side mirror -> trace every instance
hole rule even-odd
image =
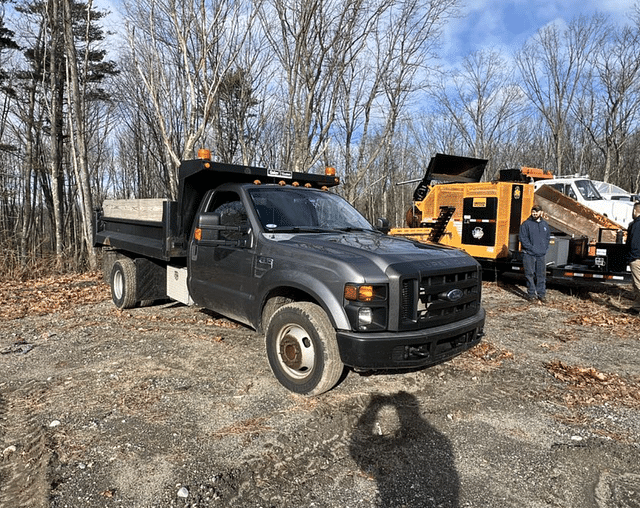
[[[197,217],[196,232],[196,238],[198,241],[205,242],[218,241],[220,236],[220,230],[224,228],[220,224],[220,213],[202,213]]]
[[[377,221],[376,229],[384,234],[388,234],[390,230],[390,228],[389,221],[385,218],[378,218]]]
[[[247,248],[252,247],[252,239],[247,225],[236,226],[220,224],[221,217],[220,213],[212,212],[198,214],[196,225],[195,234],[195,240],[203,244]]]

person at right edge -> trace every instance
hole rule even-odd
[[[548,250],[550,241],[550,228],[548,224],[542,217],[543,212],[540,206],[536,205],[532,207],[530,217],[520,225],[519,236],[523,252],[523,264],[527,288],[527,300],[532,301],[539,299],[541,303],[546,303],[546,269],[545,256]]]
[[[628,249],[627,256],[628,265],[630,266],[634,291],[634,304],[626,312],[638,315],[640,312],[640,202],[635,202],[632,214],[633,220],[628,227],[626,244]]]

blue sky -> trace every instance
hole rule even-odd
[[[628,18],[634,7],[640,0],[461,0],[460,11],[463,17],[450,21],[445,28],[442,49],[442,57],[452,65],[472,51],[487,48],[499,50],[506,56],[511,54],[539,29],[552,22],[566,23],[578,15],[583,14],[588,16],[598,11],[609,16],[613,23],[622,24],[628,22]],[[94,0],[94,5],[117,13],[121,6],[121,0]],[[112,22],[119,23],[119,15],[111,16]]]
[[[621,25],[627,23],[637,1],[633,0],[463,0],[461,10],[464,17],[453,21],[446,27],[442,50],[443,57],[452,64],[472,51],[489,48],[497,50],[508,56],[521,47],[523,43],[540,29],[550,23],[567,23],[572,19],[582,14],[588,16],[598,12],[608,15],[611,22]]]

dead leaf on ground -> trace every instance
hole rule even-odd
[[[571,366],[557,360],[545,364],[545,368],[557,379],[565,384],[568,390],[560,395],[568,406],[600,405],[606,403],[614,403],[635,408],[640,407],[640,377],[624,378],[616,374],[602,372],[592,367]]]
[[[104,283],[101,272],[89,272],[91,273],[59,275],[43,278],[24,281],[17,281],[5,280],[0,282],[0,320],[9,320],[16,319],[31,315],[44,315],[69,309],[75,305],[83,305],[97,303],[106,300],[111,296],[108,285]]]
[[[475,370],[479,371],[492,369],[501,366],[505,359],[513,359],[513,352],[500,348],[490,342],[485,340],[473,348],[452,360],[452,363],[456,366],[468,370]]]

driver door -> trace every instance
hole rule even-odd
[[[199,240],[194,237],[190,240],[188,265],[189,269],[189,291],[195,302],[223,315],[247,324],[255,298],[255,281],[251,274],[255,250],[252,243],[246,208],[239,195],[233,191],[219,191],[212,195],[204,211],[219,214],[221,229],[216,239],[212,241],[212,235],[203,233]],[[225,230],[225,225],[231,228]]]

